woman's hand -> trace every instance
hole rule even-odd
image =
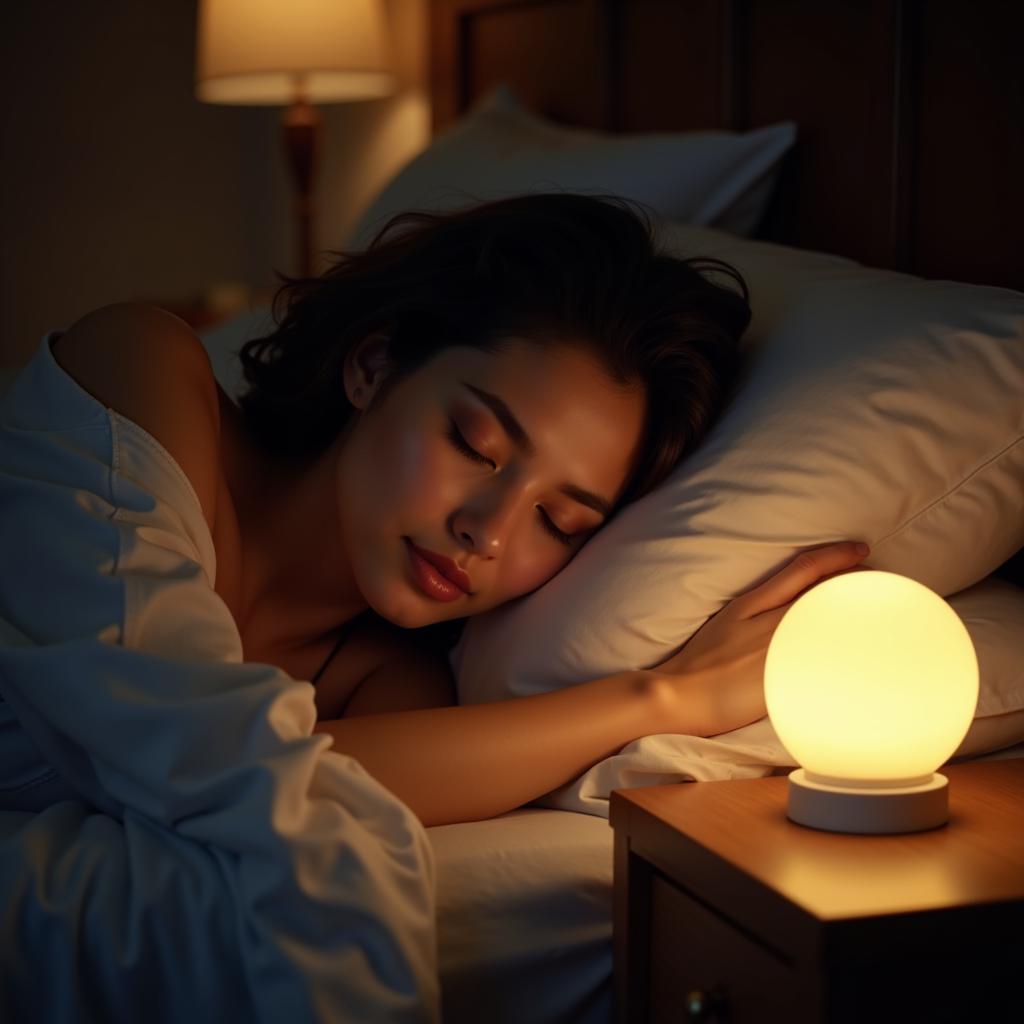
[[[693,723],[693,701],[704,710],[707,725],[699,734],[709,736],[739,728],[767,715],[764,693],[764,670],[768,646],[778,623],[795,600],[810,587],[836,575],[865,568],[857,565],[868,553],[859,554],[855,542],[839,542],[802,552],[774,576],[747,592],[735,598],[704,623],[679,652],[647,671],[667,684],[669,706],[679,707],[682,722]],[[692,724],[680,731],[692,733]]]

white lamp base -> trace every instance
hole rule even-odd
[[[948,778],[934,772],[928,781],[918,786],[887,789],[876,788],[864,789],[829,785],[809,780],[803,768],[797,768],[789,776],[787,816],[793,821],[813,828],[843,833],[886,834],[922,831],[944,825],[948,819]]]

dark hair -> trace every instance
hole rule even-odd
[[[733,392],[737,377],[739,340],[751,317],[747,285],[734,267],[714,258],[682,258],[657,249],[648,216],[637,203],[615,196],[539,192],[445,213],[409,212],[391,218],[363,251],[330,252],[337,260],[318,278],[286,277],[272,301],[276,331],[246,343],[239,352],[247,388],[238,400],[249,432],[264,449],[284,458],[307,459],[328,448],[354,412],[343,391],[343,366],[347,353],[370,333],[382,332],[389,337],[390,372],[374,401],[448,345],[465,345],[492,351],[510,334],[538,342],[571,341],[591,352],[620,387],[643,386],[647,412],[639,457],[615,509],[651,491],[697,446]],[[738,285],[742,295],[705,277],[701,271],[724,272]]]
[[[649,219],[622,198],[546,192],[510,198],[451,213],[411,212],[392,217],[364,251],[332,253],[338,260],[318,278],[285,277],[272,302],[277,330],[245,344],[240,353],[247,389],[238,399],[249,431],[265,449],[286,458],[311,458],[327,448],[353,413],[341,381],[346,353],[371,332],[387,333],[392,370],[376,401],[394,384],[451,344],[494,350],[508,334],[537,340],[578,340],[595,354],[618,385],[643,384],[648,408],[640,457],[618,505],[637,499],[661,483],[677,463],[697,446],[727,399],[736,375],[739,338],[751,319],[746,284],[735,268],[712,258],[681,258],[655,250]],[[720,270],[736,280],[742,296],[703,277],[699,270]],[[287,300],[283,320],[277,307]]]

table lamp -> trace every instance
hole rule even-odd
[[[196,94],[199,100],[212,103],[258,105],[288,105],[282,119],[285,145],[296,189],[296,213],[301,277],[311,276],[313,263],[313,181],[323,117],[312,103],[337,102],[385,96],[395,91],[395,78],[387,66],[383,13],[377,0],[200,0],[197,19]]]
[[[913,832],[942,826],[948,819],[948,778],[934,771],[955,752],[972,722],[978,699],[979,673],[975,650],[965,625],[949,604],[924,585],[896,573],[868,570],[839,574],[814,586],[795,601],[780,620],[767,650],[764,683],[768,716],[783,745],[800,766],[789,775],[787,816],[797,823],[828,831],[875,834]]]

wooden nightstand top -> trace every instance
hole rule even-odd
[[[946,826],[925,832],[886,836],[829,833],[795,824],[785,816],[788,780],[785,776],[718,782],[687,783],[613,791],[609,819],[613,828],[628,833],[630,847],[672,878],[700,878],[704,894],[719,897],[723,908],[784,900],[820,921],[839,921],[1024,900],[1024,757],[944,766],[940,770],[950,781],[950,819]]]

